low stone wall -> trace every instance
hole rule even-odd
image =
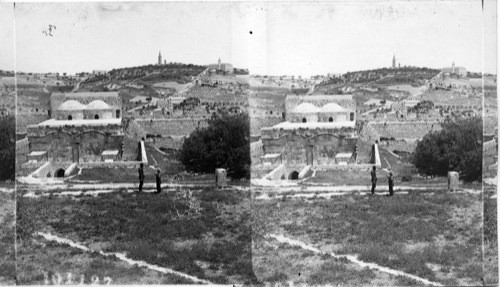
[[[419,141],[415,140],[385,140],[380,142],[380,145],[391,151],[401,151],[413,153]]]
[[[322,171],[340,170],[345,171],[368,171],[372,170],[373,166],[381,167],[379,166],[381,165],[371,164],[348,164],[346,165],[327,165],[315,166],[311,167],[315,170]]]
[[[144,162],[138,161],[118,161],[116,162],[96,162],[80,163],[77,165],[81,168],[139,168],[140,164]]]
[[[50,162],[46,162],[30,175],[33,177],[38,178],[57,177],[58,172],[62,169],[63,171],[62,177],[64,176],[64,172],[74,163],[68,162],[60,162],[56,163]]]
[[[380,138],[377,140],[384,139],[421,139],[428,133],[433,131],[437,131],[441,130],[441,124],[438,122],[371,122],[367,125],[372,128],[375,132],[374,136],[378,136]]]
[[[207,118],[172,118],[170,119],[138,119],[134,121],[143,129],[145,134],[150,135],[173,136],[187,136],[191,134],[197,128],[207,127]]]
[[[180,150],[181,149],[184,142],[185,137],[178,138],[177,136],[176,138],[170,137],[161,137],[159,138],[150,138],[146,139],[146,143],[147,142],[153,143],[156,146],[162,147],[168,149]]]

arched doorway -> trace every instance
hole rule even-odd
[[[354,112],[351,112],[350,115],[350,121],[354,121]]]
[[[290,173],[289,178],[289,179],[293,180],[297,180],[298,178],[299,173],[296,171],[294,171]]]
[[[328,121],[331,122],[333,122],[333,118],[331,117],[329,117]]]
[[[57,170],[56,175],[56,177],[64,177],[65,170],[61,168],[62,169]]]
[[[72,116],[70,115],[68,115],[68,120],[72,120]]]
[[[307,122],[306,118],[302,118],[302,123],[306,123]]]
[[[120,111],[118,108],[116,111],[116,118],[120,118]]]
[[[97,113],[94,117],[94,119],[99,119],[99,115]]]

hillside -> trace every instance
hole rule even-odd
[[[342,83],[348,83],[365,84],[370,83],[382,85],[390,85],[403,84],[420,85],[424,84],[426,80],[430,80],[440,72],[439,70],[422,67],[403,67],[399,69],[383,68],[370,70],[349,72],[341,76],[341,80],[337,78],[331,79],[320,84],[318,86],[327,85],[338,85]]]
[[[189,64],[182,64],[172,63],[174,64],[160,65],[151,65],[136,67],[114,69],[109,72],[107,77],[111,80],[136,80],[144,82],[175,81],[184,81],[189,80],[190,77],[196,76],[207,68],[204,66]]]

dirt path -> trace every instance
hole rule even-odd
[[[288,244],[292,246],[297,246],[305,250],[307,250],[317,254],[327,254],[333,257],[338,259],[342,258],[346,258],[353,263],[358,265],[363,268],[375,269],[379,271],[384,272],[396,276],[403,276],[415,280],[424,284],[435,286],[443,286],[442,284],[435,282],[430,281],[424,278],[423,278],[397,270],[392,269],[378,265],[374,263],[370,263],[359,260],[356,256],[350,255],[337,255],[333,253],[322,252],[321,250],[317,248],[300,241],[288,238],[282,235],[272,234],[268,236],[280,242]]]
[[[122,261],[126,262],[130,265],[136,265],[140,267],[144,267],[152,270],[166,274],[173,274],[178,276],[192,281],[196,283],[207,284],[213,285],[214,284],[206,280],[195,277],[188,274],[177,271],[167,268],[147,263],[148,262],[134,260],[129,258],[123,253],[110,253],[101,251],[93,250],[79,243],[77,243],[68,239],[56,236],[49,233],[37,232],[37,235],[44,237],[46,240],[56,242],[60,244],[65,244],[70,246],[90,253],[97,252],[102,255],[106,257],[115,257]]]

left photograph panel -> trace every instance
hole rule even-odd
[[[245,45],[252,35],[245,27],[247,11],[244,5],[232,3],[165,2],[161,3],[17,3],[15,9],[16,32],[17,128],[18,138],[16,188],[16,255],[17,285],[124,284],[234,284],[253,283],[251,202],[249,183],[250,167],[248,100],[248,54]]]
[[[0,47],[0,285],[14,285],[16,281],[15,246],[15,186],[14,182],[15,172],[15,152],[16,146],[15,123],[15,102],[16,96],[15,73],[14,14],[14,7],[12,3],[0,3],[0,34],[2,39]]]

